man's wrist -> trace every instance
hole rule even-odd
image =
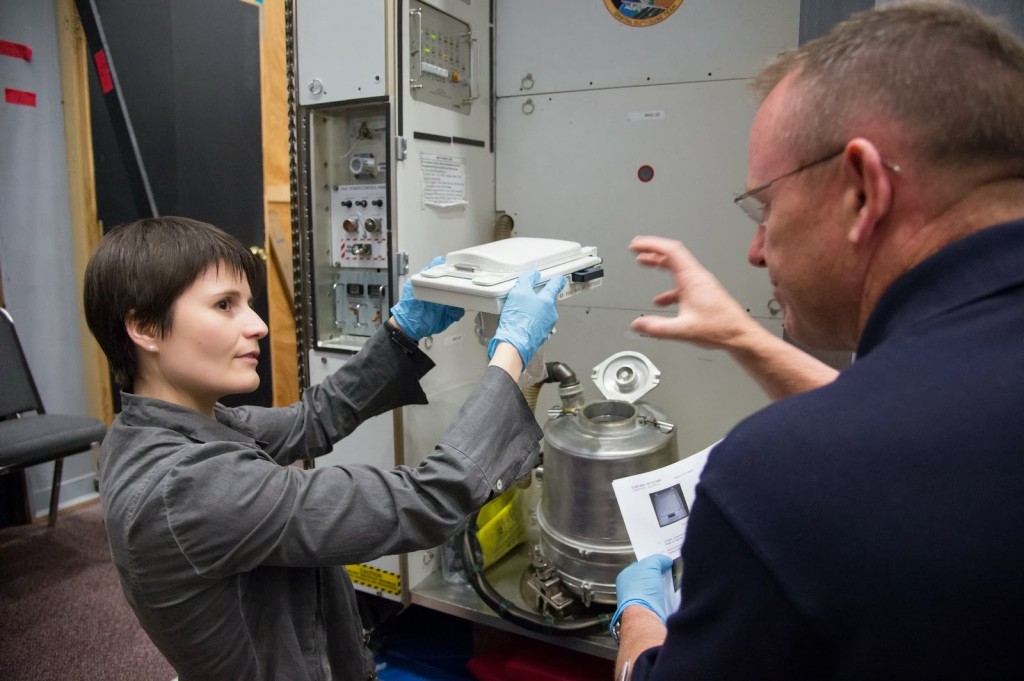
[[[609,627],[613,637],[617,642],[620,640],[621,632],[621,620],[626,610],[632,606],[637,606],[652,613],[660,619],[664,625],[665,620],[661,615],[650,603],[645,600],[637,598],[631,598],[620,603],[611,620]]]

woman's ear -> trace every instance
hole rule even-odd
[[[149,326],[144,326],[139,323],[135,315],[134,310],[131,310],[126,317],[125,322],[125,328],[129,337],[135,345],[147,350],[151,350],[155,349],[158,338],[154,329]]]

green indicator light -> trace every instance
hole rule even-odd
[[[431,48],[427,47],[425,47],[424,50],[425,53],[428,54],[431,52]]]
[[[437,39],[437,35],[435,33],[431,33],[430,36],[430,37],[432,40],[436,40]]]

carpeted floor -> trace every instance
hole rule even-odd
[[[123,597],[110,556],[98,502],[71,512],[62,513],[54,530],[40,524],[0,528],[0,681],[171,681],[176,674],[145,635]],[[601,660],[487,627],[477,627],[464,620],[413,605],[395,616],[396,603],[363,618],[375,624],[380,645],[381,679],[386,681],[543,678],[576,679],[611,678],[612,660]],[[505,675],[505,669],[534,669],[537,665],[551,670],[564,668],[561,675],[552,672]],[[477,647],[476,671],[467,661],[473,656]],[[376,605],[384,602],[366,597]]]
[[[0,528],[0,679],[7,681],[170,681],[175,673],[145,635],[123,597],[109,553],[98,503],[61,515],[55,528],[40,524]]]

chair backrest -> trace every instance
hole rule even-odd
[[[29,411],[44,412],[42,404],[16,332],[12,318],[5,308],[0,307],[0,419]]]

